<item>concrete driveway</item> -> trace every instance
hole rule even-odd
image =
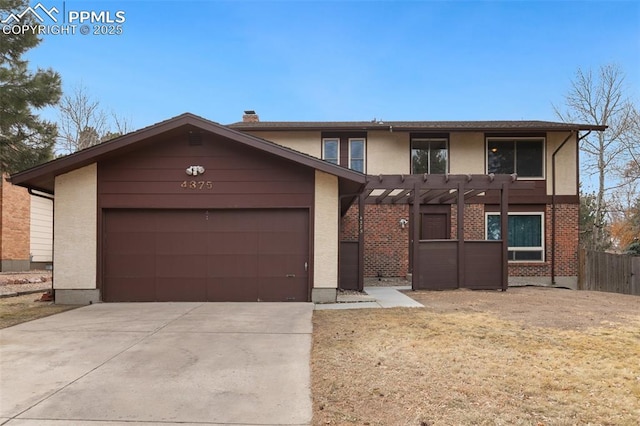
[[[311,321],[313,305],[300,303],[134,303],[130,304],[97,304],[0,330],[0,424],[17,426],[73,424],[77,425],[198,424],[302,425],[311,423],[310,373]]]

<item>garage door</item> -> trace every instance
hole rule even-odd
[[[309,228],[308,211],[297,209],[264,209],[256,210],[110,210],[104,211],[103,244],[103,299],[110,302],[123,301],[308,301]]]

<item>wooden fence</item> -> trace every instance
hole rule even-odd
[[[578,289],[610,292],[635,295],[640,295],[640,256],[636,256],[581,250],[579,258],[579,272]]]

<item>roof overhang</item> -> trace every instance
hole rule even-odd
[[[366,175],[330,163],[272,142],[238,131],[189,113],[181,115],[77,152],[11,175],[8,180],[13,184],[51,194],[54,194],[55,177],[60,175],[102,160],[125,154],[130,151],[144,146],[146,142],[157,136],[185,131],[198,130],[210,133],[256,149],[288,161],[315,169],[336,176],[339,181],[339,190],[341,194],[361,192],[366,184]],[[348,204],[345,198],[344,205]]]
[[[346,122],[240,122],[229,124],[228,127],[241,131],[359,131],[427,132],[488,132],[497,133],[567,131],[605,131],[607,126],[573,123],[527,120],[513,120],[511,121],[396,121]]]

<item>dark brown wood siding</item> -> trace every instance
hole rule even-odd
[[[202,143],[190,143],[187,129],[182,128],[146,141],[124,155],[100,161],[98,165],[98,230],[100,241],[106,234],[105,211],[154,209],[158,210],[172,210],[209,211],[211,215],[223,210],[232,209],[237,212],[243,209],[254,211],[258,209],[286,211],[292,209],[305,212],[306,223],[304,231],[307,235],[305,254],[308,258],[308,271],[312,272],[313,210],[315,183],[314,169],[277,157],[213,134],[203,133],[198,136]],[[105,277],[113,272],[105,264],[110,253],[108,243],[99,245],[98,262],[98,288],[104,289]],[[205,299],[202,287],[198,283],[191,292],[185,279],[185,300],[216,300],[213,287],[208,287]],[[203,166],[206,172],[197,176],[189,176],[185,170],[191,166]],[[312,281],[309,274],[304,275],[307,296],[295,295],[296,300],[307,300]],[[154,299],[169,300],[161,295],[162,287],[161,282]],[[251,296],[243,300],[256,300]],[[171,299],[180,300],[172,294]]]
[[[313,203],[314,181],[313,169],[261,153],[253,149],[213,135],[202,135],[202,145],[190,145],[187,133],[167,139],[161,139],[125,156],[100,162],[98,166],[98,187],[99,207],[104,208],[259,208],[282,207],[311,207]],[[191,165],[203,166],[206,173],[196,176],[188,176],[185,171]]]
[[[359,269],[358,246],[358,241],[341,241],[340,244],[339,267],[339,288],[345,290],[359,290],[358,273]]]

